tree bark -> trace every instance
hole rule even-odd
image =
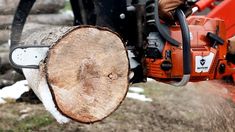
[[[64,8],[65,2],[65,0],[37,0],[31,11],[32,14],[47,13],[55,13],[59,11],[60,9]],[[9,15],[14,14],[20,0],[0,0],[0,15]]]
[[[33,23],[43,24],[52,25],[73,25],[73,16],[68,13],[62,13],[58,14],[45,14],[33,15],[29,15],[29,17],[27,19],[27,24],[28,22]],[[4,29],[9,28],[10,24],[11,25],[13,21],[13,15],[0,15],[0,29]]]
[[[38,23],[41,24],[56,25],[65,25],[69,26],[70,24],[72,27],[73,23],[73,15],[68,13],[61,13],[57,14],[47,14],[33,15],[29,15],[28,20],[28,22]]]
[[[59,111],[68,117],[77,121],[85,123],[90,123],[102,120],[116,110],[123,100],[124,99],[128,89],[129,62],[127,56],[124,44],[118,35],[104,28],[90,27],[63,27],[62,28],[54,27],[49,28],[41,26],[39,31],[35,32],[33,30],[26,32],[27,34],[22,38],[24,46],[29,44],[44,45],[52,45],[45,60],[40,66],[40,76],[45,79],[53,96],[53,99]],[[40,95],[36,82],[30,81],[30,79],[34,80],[27,73],[29,83],[36,93]]]

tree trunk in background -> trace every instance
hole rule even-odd
[[[57,12],[61,9],[64,8],[65,2],[65,0],[37,0],[35,3],[35,4],[32,10],[31,9],[31,13],[35,14],[42,13],[53,13]],[[14,14],[15,11],[17,7],[20,0],[0,0],[0,15],[5,15]]]
[[[10,31],[8,30],[0,30],[0,45],[3,43],[7,42],[9,38],[10,34]]]
[[[128,90],[128,83],[129,63],[125,47],[118,35],[104,28],[88,27],[49,27],[45,26],[36,31],[37,30],[28,30],[22,39],[25,45],[29,44],[46,45],[51,45],[48,55],[44,63],[40,65],[40,76],[46,80],[45,84],[48,84],[53,96],[54,101],[58,109],[65,115],[77,121],[85,123],[90,123],[102,120],[116,110],[121,103],[123,101]],[[39,80],[29,80],[33,77],[38,75],[31,74],[26,77],[31,87],[37,92],[40,88],[37,87]]]
[[[27,23],[30,22],[30,23],[34,23],[50,25],[72,25],[73,23],[73,16],[71,14],[67,13],[62,13],[58,14],[43,14],[33,15],[29,15],[29,17],[27,19]],[[0,29],[4,29],[9,28],[13,20],[13,15],[0,15]]]
[[[9,46],[6,42],[5,44],[0,44],[0,69],[1,67],[1,66],[8,65],[10,65],[9,60]]]

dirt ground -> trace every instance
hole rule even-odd
[[[41,104],[17,103],[13,101],[10,103],[0,106],[0,131],[55,131],[80,131],[84,132],[93,131],[98,132],[96,131],[108,132],[112,131],[123,132],[127,131],[136,132],[148,132],[157,131],[155,132],[168,131],[178,132],[181,131],[185,132],[194,131],[210,131],[217,132],[235,131],[235,109],[234,105],[230,99],[228,90],[224,87],[235,87],[233,86],[227,86],[219,82],[213,82],[191,83],[185,87],[181,88],[178,88],[155,82],[149,82],[149,83],[133,85],[145,88],[144,94],[148,97],[152,98],[153,102],[144,102],[127,98],[125,100],[118,110],[111,115],[111,116],[100,122],[93,124],[86,125],[74,122],[62,125],[58,124],[44,108]]]

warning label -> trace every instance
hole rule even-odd
[[[196,60],[195,58],[196,63],[194,64],[196,64],[195,69],[196,67],[195,72],[199,73],[204,72],[209,72],[211,66],[214,58],[215,54],[211,52],[208,56],[196,56]]]

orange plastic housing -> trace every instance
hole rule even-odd
[[[191,41],[191,81],[200,81],[207,80],[220,79],[225,76],[234,74],[235,72],[227,62],[226,59],[228,44],[226,40],[226,32],[224,20],[207,18],[202,16],[193,16],[188,18],[188,22],[190,31]],[[183,75],[183,56],[182,44],[178,47],[173,46],[169,43],[165,43],[164,49],[162,53],[162,59],[158,59],[154,60],[152,59],[146,58],[147,76],[155,79],[161,81],[171,81],[177,79],[181,79]],[[182,39],[180,27],[178,25],[170,28],[171,33],[171,37],[175,39],[180,42],[182,42]],[[216,44],[210,41],[206,36],[208,32],[216,34],[223,39],[225,43],[221,45],[220,44]],[[164,71],[161,67],[162,61],[170,61],[172,64],[172,69],[168,71]],[[172,56],[170,60],[166,60],[165,52],[170,50],[172,54],[170,55]],[[225,65],[223,72],[220,70],[222,63],[224,67]],[[207,66],[201,65],[205,62]]]
[[[225,21],[226,30],[226,34],[227,38],[229,38],[235,35],[235,16],[234,12],[235,8],[235,0],[222,0],[222,2],[218,5],[214,6],[216,7],[212,9],[207,16],[208,17],[213,18],[217,18],[221,19]],[[212,1],[210,0],[200,0],[199,2],[203,3],[201,2],[205,1],[203,2],[208,3],[207,1]]]

